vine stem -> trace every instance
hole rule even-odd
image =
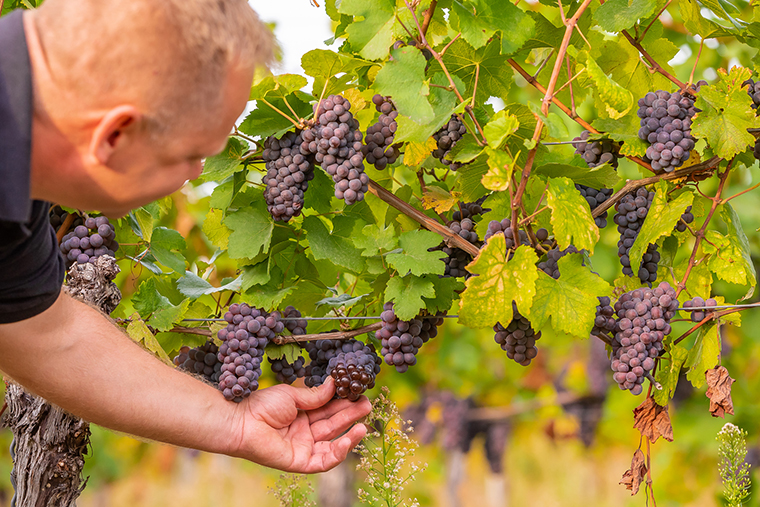
[[[735,198],[740,196],[753,190],[759,187],[760,187],[760,183],[759,183],[755,185],[727,198],[726,198],[721,201],[721,204],[724,204]]]
[[[370,179],[369,182],[369,191],[374,195],[404,214],[421,224],[425,228],[442,236],[446,244],[459,248],[474,256],[479,255],[479,249],[474,245],[457,234],[447,227],[439,223],[397,197],[376,182]]]
[[[668,1],[659,12],[652,20],[646,28],[638,38],[639,41],[642,41],[648,31],[654,23],[654,22],[658,20],[662,14],[668,7],[672,2],[672,0],[668,0]]]
[[[426,35],[430,24],[432,20],[437,4],[437,0],[432,0],[431,3],[424,16],[421,28],[422,34]]]
[[[289,343],[296,343],[308,341],[327,339],[349,339],[381,328],[383,324],[381,321],[373,324],[352,330],[348,331],[342,331],[325,333],[307,334],[302,335],[280,336],[272,340],[272,342],[278,345]]]
[[[705,231],[717,208],[721,203],[721,195],[729,174],[733,160],[728,165],[725,171],[720,177],[720,181],[718,189],[715,196],[712,200],[711,208],[701,228],[697,231],[695,243],[691,254],[687,268],[682,279],[679,283],[677,289],[677,296],[684,290],[686,282],[694,266],[698,250],[705,235]]]
[[[682,82],[668,72],[642,47],[640,43],[624,30],[620,33],[628,40],[630,44],[636,48],[647,61],[653,69],[675,84],[681,89],[685,89],[687,88],[686,84]]]
[[[294,120],[289,116],[273,105],[265,99],[261,98],[260,100],[270,107],[272,109],[288,120],[297,128],[301,128],[301,127],[298,122]]]
[[[60,227],[56,234],[58,244],[60,244],[63,238],[69,230],[74,221],[76,217],[76,213],[69,213],[63,223]]]

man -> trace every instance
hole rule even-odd
[[[216,389],[161,363],[130,340],[97,311],[60,293],[64,269],[47,216],[49,202],[102,212],[114,218],[173,191],[202,172],[201,160],[222,150],[229,132],[246,104],[255,65],[265,65],[272,56],[271,35],[244,0],[47,0],[37,11],[17,11],[0,18],[0,370],[36,394],[93,423],[149,439],[239,457],[282,470],[305,473],[326,471],[340,463],[367,432],[357,421],[369,412],[369,402],[331,401],[335,390],[332,380],[313,390],[280,385],[257,392],[240,404],[228,403]]]

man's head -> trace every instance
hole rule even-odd
[[[69,205],[118,214],[176,190],[187,179],[196,177],[200,171],[200,159],[220,151],[234,122],[245,106],[255,65],[266,65],[272,58],[272,35],[244,0],[48,0],[26,20],[32,62],[35,85],[35,129],[33,148],[33,180],[41,190],[35,197],[53,199]],[[40,178],[63,152],[66,176],[79,187],[74,195],[58,195]]]

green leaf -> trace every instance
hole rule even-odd
[[[436,118],[428,122],[417,122],[403,115],[397,116],[398,129],[395,136],[395,142],[408,141],[422,143],[427,143],[429,139],[439,128],[450,120],[452,114],[463,112],[467,103],[459,103],[454,93],[438,87],[432,87],[429,91],[429,102],[433,109]],[[432,83],[442,86],[449,86],[448,78],[441,72],[433,76]],[[458,87],[463,89],[464,85],[458,77],[454,76],[453,78]]]
[[[587,202],[579,193],[570,179],[562,177],[563,178],[550,178],[547,190],[547,203],[552,212],[551,217],[551,223],[554,231],[555,239],[562,250],[573,244],[578,250],[585,249],[593,253],[595,245],[600,236]]]
[[[377,255],[383,251],[390,251],[396,248],[397,242],[394,228],[390,226],[383,227],[379,224],[373,224],[363,227],[361,234],[355,235],[352,238],[355,246],[363,250],[361,256],[368,257]]]
[[[144,321],[140,319],[139,315],[135,312],[130,318],[131,321],[127,327],[127,333],[136,343],[141,343],[151,352],[158,356],[161,360],[167,364],[172,365],[172,362]]]
[[[506,137],[516,132],[520,125],[517,117],[511,114],[505,109],[495,114],[484,127],[484,133],[489,145],[492,149],[498,149]]]
[[[502,32],[501,40],[502,46],[501,51],[504,55],[516,52],[533,35],[535,28],[535,21],[523,11],[510,2],[479,2],[477,9],[456,0],[452,4],[452,9],[450,15],[451,28],[456,32],[461,32],[464,39],[477,49],[485,45],[498,30]]]
[[[259,199],[253,203],[252,207],[243,209],[230,214],[223,220],[223,224],[232,230],[229,239],[228,253],[231,259],[254,258],[262,251],[266,251],[269,247],[274,226],[263,199]]]
[[[168,299],[159,293],[156,284],[156,279],[152,277],[141,283],[138,289],[134,294],[131,299],[132,304],[141,317],[145,318],[162,306],[171,304]]]
[[[490,148],[486,148],[487,162],[489,169],[487,173],[482,177],[481,182],[484,187],[490,190],[499,191],[504,191],[508,189],[511,182],[515,164],[517,160],[512,158],[510,154],[500,150],[494,150]]]
[[[151,237],[150,248],[151,252],[156,259],[162,264],[177,272],[181,273],[185,271],[185,257],[177,251],[187,249],[186,242],[179,232],[163,227],[155,227]]]
[[[712,230],[706,231],[706,240],[702,245],[703,250],[710,255],[707,265],[719,278],[730,283],[750,286],[749,291],[742,299],[747,299],[753,295],[756,284],[756,272],[751,257],[749,243],[742,227],[738,216],[729,203],[725,203],[721,211],[721,217],[728,226],[728,233],[725,237],[720,232]]]
[[[175,323],[179,323],[184,317],[187,312],[190,302],[189,298],[176,305],[170,305],[159,308],[155,311],[149,321],[149,325],[160,331],[168,331],[173,328]]]
[[[279,75],[270,75],[265,77],[253,86],[250,91],[249,100],[255,100],[268,97],[285,97],[305,87],[308,83],[307,79],[301,75],[293,74],[283,74]]]
[[[264,138],[273,135],[280,137],[285,131],[294,129],[294,124],[279,112],[292,116],[290,108],[294,110],[298,118],[291,118],[296,121],[300,118],[305,118],[312,114],[312,107],[308,102],[308,95],[298,92],[287,97],[287,105],[284,98],[278,98],[272,97],[256,101],[256,106],[238,127],[241,132],[253,137],[260,136]],[[277,108],[280,112],[273,109]]]
[[[303,229],[307,232],[306,236],[309,242],[310,248],[315,259],[319,260],[326,259],[337,265],[344,267],[359,274],[364,269],[365,263],[361,256],[360,252],[354,246],[352,241],[335,233],[330,233],[320,218],[313,216],[305,218],[303,222]]]
[[[241,282],[241,290],[246,291],[255,285],[262,285],[267,284],[270,280],[270,272],[271,256],[269,259],[252,266],[246,266],[243,272]]]
[[[706,381],[705,376],[706,371],[713,368],[718,364],[720,356],[720,345],[719,328],[711,322],[701,327],[697,338],[694,345],[690,351],[684,365],[689,368],[687,374],[687,378],[695,388],[699,389],[704,386]]]
[[[550,178],[554,178],[563,177],[571,179],[574,183],[588,186],[596,189],[607,188],[611,188],[622,180],[616,170],[609,164],[599,165],[593,168],[581,167],[564,164],[555,163],[551,163],[540,166],[533,170],[532,174],[539,176],[546,176]]]
[[[439,245],[442,239],[438,234],[425,230],[419,230],[402,233],[399,238],[399,243],[403,251],[402,253],[390,254],[386,256],[387,261],[403,276],[410,272],[415,275],[419,276],[430,273],[440,275],[444,275],[445,265],[440,259],[440,252],[427,250]]]
[[[474,261],[467,266],[467,270],[474,275],[465,282],[466,288],[462,294],[460,302],[459,321],[463,325],[474,328],[493,327],[498,321],[507,325],[513,319],[512,302],[514,301],[523,315],[528,316],[536,290],[535,284],[538,277],[538,271],[535,265],[538,260],[536,253],[532,248],[522,245],[517,248],[512,259],[506,260],[506,242],[504,236],[500,234],[491,237]]]
[[[229,137],[226,148],[219,154],[206,159],[205,158],[203,172],[200,178],[205,181],[221,181],[228,177],[238,170],[243,155],[247,148],[242,141],[234,137]]]
[[[748,146],[753,145],[755,141],[754,136],[746,131],[750,128],[757,128],[760,124],[751,106],[752,101],[742,83],[752,75],[751,70],[741,67],[733,67],[727,75],[724,69],[718,69],[719,80],[715,83],[701,88],[695,106],[702,110],[692,120],[692,133],[695,138],[705,139],[714,152],[723,159],[730,159],[735,155],[746,150]]]
[[[446,312],[450,310],[454,302],[457,298],[459,294],[465,287],[464,282],[452,277],[441,277],[434,275],[426,275],[425,279],[433,283],[436,297],[432,298],[424,297],[427,309],[430,313],[434,314],[438,312]]]
[[[560,274],[559,280],[540,272],[536,284],[536,293],[530,315],[534,329],[539,330],[547,324],[550,319],[553,329],[582,338],[587,338],[593,326],[598,302],[597,297],[612,295],[612,287],[603,279],[583,265],[583,256],[579,254],[569,254],[558,260]]]
[[[426,307],[423,297],[430,298],[435,298],[435,291],[433,282],[410,274],[404,277],[398,276],[391,278],[388,282],[385,292],[385,302],[393,301],[395,314],[402,320],[410,320],[419,314],[422,309]]]
[[[214,287],[207,281],[199,277],[190,271],[186,271],[184,275],[177,282],[177,289],[184,295],[190,298],[196,299],[203,295],[210,294],[227,290],[236,291],[240,291],[242,284],[242,275],[231,282],[220,287]]]
[[[687,207],[691,205],[695,195],[688,191],[682,193],[670,202],[667,201],[668,197],[669,187],[665,181],[661,180],[655,185],[656,191],[655,196],[642,226],[629,253],[630,264],[636,273],[649,244],[653,244],[662,237],[671,235]]]
[[[488,197],[482,207],[492,210],[483,214],[481,219],[476,225],[475,229],[479,237],[483,238],[487,232],[489,223],[493,220],[500,221],[511,216],[511,201],[508,192],[495,192]]]
[[[301,357],[302,351],[301,347],[295,343],[288,343],[280,345],[277,345],[273,343],[269,343],[266,347],[265,352],[268,358],[273,359],[280,359],[284,357],[288,362],[293,363],[300,357]]]
[[[370,59],[381,59],[388,55],[389,48],[394,43],[395,37],[393,29],[396,13],[394,0],[378,0],[370,3],[363,0],[342,0],[338,9],[340,13],[354,16],[354,22],[347,29],[348,38],[353,49],[358,51],[363,58]]]
[[[657,0],[609,0],[596,10],[594,14],[594,21],[604,30],[610,32],[618,32],[631,27],[640,19],[646,18],[653,14],[657,6]]]
[[[272,309],[278,307],[283,300],[297,287],[293,286],[282,288],[277,288],[266,285],[264,286],[254,286],[243,293],[243,300],[252,306],[267,309]]]
[[[587,52],[583,51],[578,55],[578,60],[585,63],[588,76],[593,81],[596,86],[596,91],[603,104],[605,105],[607,116],[613,119],[618,119],[626,115],[632,108],[634,104],[634,98],[631,92],[620,85],[608,76],[591,56]]]
[[[685,348],[679,345],[675,345],[668,348],[669,358],[660,358],[659,365],[655,378],[662,386],[662,390],[653,390],[655,402],[662,406],[666,406],[675,393],[682,366],[686,360],[689,353]]]
[[[151,240],[153,229],[153,218],[147,210],[143,208],[133,210],[129,215],[130,223],[136,235],[149,243]]]
[[[425,80],[425,72],[426,60],[420,51],[415,47],[405,46],[392,51],[393,60],[387,62],[377,74],[375,81],[375,87],[379,93],[393,97],[393,101],[399,113],[418,123],[424,123],[433,120],[435,115],[432,107],[426,98],[429,94],[429,87]]]
[[[450,45],[443,58],[444,62],[448,70],[460,78],[466,85],[466,89],[462,96],[471,97],[474,88],[476,73],[478,77],[476,103],[481,103],[485,101],[491,96],[502,98],[506,102],[508,98],[508,94],[512,81],[511,77],[513,73],[509,60],[509,56],[501,54],[499,46],[495,44],[489,44],[479,49],[475,50],[466,42],[460,38]]]
[[[350,308],[371,294],[362,294],[358,296],[354,296],[345,293],[338,296],[324,298],[316,302],[317,307],[324,305],[330,306],[335,308],[346,307],[344,308]]]
[[[202,230],[209,240],[215,247],[225,250],[228,248],[229,241],[229,237],[232,232],[230,229],[223,224],[224,216],[224,212],[218,209],[210,208],[207,213],[202,226]]]

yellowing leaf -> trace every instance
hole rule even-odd
[[[496,191],[504,191],[508,189],[511,181],[514,168],[517,158],[513,159],[507,152],[487,148],[485,151],[488,156],[487,162],[489,167],[488,172],[482,177],[481,182],[485,188]]]
[[[555,238],[562,250],[573,244],[578,250],[585,249],[593,254],[594,247],[600,236],[587,202],[576,189],[572,181],[567,178],[550,178],[547,190],[547,203],[552,212],[551,217],[551,223],[555,234]]]
[[[448,192],[443,188],[436,186],[428,186],[423,194],[422,203],[424,209],[434,209],[438,213],[446,212],[452,209],[459,201],[462,192],[455,192],[457,191]]]
[[[589,76],[596,86],[596,90],[603,104],[605,105],[607,114],[611,119],[618,119],[626,115],[631,109],[634,103],[634,99],[632,93],[607,76],[592,57],[584,51],[579,54],[579,60],[583,61],[585,56],[586,69]]]
[[[404,148],[404,164],[411,167],[417,166],[429,157],[434,149],[436,149],[437,145],[434,139],[431,137],[425,142],[408,142]]]
[[[172,366],[172,362],[161,346],[156,338],[136,311],[130,318],[131,321],[127,328],[127,333],[136,343],[142,343],[149,351],[153,353],[164,362]]]

